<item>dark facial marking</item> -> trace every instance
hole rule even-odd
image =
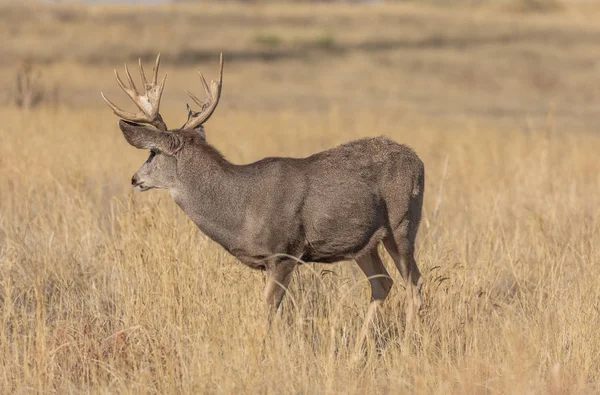
[[[149,157],[146,162],[147,163],[151,162],[152,160],[155,156],[157,154],[157,150],[151,150],[150,153]]]

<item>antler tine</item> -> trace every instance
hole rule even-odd
[[[118,84],[125,93],[128,94],[131,98],[131,95],[130,88],[125,85],[121,79],[116,69],[114,69],[115,78],[116,78]]]
[[[107,104],[113,111],[113,113],[121,118],[134,121],[135,115],[135,114],[128,112],[122,110],[106,97],[102,91],[101,95],[103,99]]]
[[[161,55],[160,52],[157,56],[153,70],[153,84],[156,84],[158,79],[158,74],[160,63],[160,59]]]
[[[148,84],[143,67],[142,62],[140,57],[138,60],[138,66],[139,70],[143,85],[145,90]]]
[[[209,97],[211,93],[209,89],[209,87],[203,75],[199,70],[198,73],[201,80],[203,87],[206,96]],[[212,81],[211,82],[212,84]]]
[[[220,64],[219,77],[218,81],[212,80],[210,86],[207,83],[201,72],[199,72],[200,79],[204,89],[206,97],[206,101],[202,102],[194,95],[190,91],[187,92],[193,101],[201,107],[199,112],[193,112],[188,108],[189,113],[187,122],[185,124],[181,129],[191,129],[196,128],[201,125],[209,119],[217,107],[220,98],[222,87],[222,79],[224,63],[222,52],[220,58]]]
[[[186,92],[190,97],[198,106],[202,107],[207,102],[201,102],[200,99],[191,92],[187,90],[186,91]],[[191,107],[190,109],[188,104],[187,106],[191,111]]]
[[[150,124],[161,130],[167,131],[167,127],[162,118],[159,112],[160,101],[166,80],[167,74],[158,84],[158,68],[160,60],[160,55],[159,53],[153,72],[153,79],[151,83],[148,82],[143,69],[141,58],[138,63],[141,78],[144,85],[144,95],[139,93],[126,64],[125,65],[125,73],[130,86],[127,86],[120,77],[118,71],[114,71],[117,82],[120,87],[131,99],[140,111],[136,113],[124,111],[118,107],[112,102],[101,92],[103,98],[116,115],[123,119],[138,123]]]
[[[165,74],[163,78],[160,82],[157,88],[158,89],[158,93],[157,104],[160,104],[160,101],[164,87],[167,78],[167,74]]]
[[[127,63],[124,64],[124,65],[126,76],[129,82],[130,89],[137,95],[138,95],[137,87],[136,87],[131,75],[128,69]]]

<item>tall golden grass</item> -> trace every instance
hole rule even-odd
[[[427,179],[424,217],[418,241],[418,261],[425,278],[424,293],[425,306],[419,332],[407,343],[402,342],[404,290],[398,274],[385,257],[396,285],[370,332],[364,352],[356,361],[351,352],[369,300],[368,283],[353,263],[303,266],[294,278],[281,317],[267,334],[262,296],[263,275],[245,267],[200,233],[164,192],[135,193],[128,185],[129,178],[147,155],[126,145],[107,109],[72,112],[64,108],[30,113],[7,108],[0,110],[1,181],[0,196],[0,393],[76,393],[81,392],[178,393],[592,393],[599,391],[600,341],[600,248],[600,179],[597,163],[600,137],[591,134],[554,132],[550,123],[527,130],[499,130],[473,121],[447,128],[405,126],[386,114],[359,113],[350,118],[334,111],[307,119],[303,114],[221,111],[208,126],[209,139],[235,163],[275,154],[302,156],[362,135],[384,134],[414,147],[426,163]]]

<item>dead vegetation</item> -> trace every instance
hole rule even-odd
[[[42,102],[43,94],[40,84],[40,74],[29,62],[21,62],[17,67],[15,78],[15,85],[14,102],[17,107],[27,110],[37,106]]]
[[[22,61],[17,64],[14,79],[13,102],[16,107],[27,111],[38,107],[44,104],[47,106],[56,106],[58,102],[58,89],[56,85],[49,87],[43,85],[42,80],[42,71],[29,61]]]
[[[166,194],[136,194],[127,182],[147,153],[130,149],[119,133],[110,114],[103,108],[75,113],[40,110],[25,118],[13,110],[0,110],[7,131],[0,134],[3,151],[0,196],[0,296],[2,307],[0,330],[0,392],[25,392],[28,388],[60,392],[190,393],[213,392],[300,392],[525,393],[595,393],[598,389],[600,298],[598,259],[600,182],[596,169],[600,140],[594,135],[550,131],[544,124],[534,125],[529,133],[470,122],[442,127],[419,120],[408,126],[386,113],[358,115],[350,119],[334,112],[306,119],[302,113],[260,114],[220,109],[207,128],[208,137],[233,161],[240,162],[283,153],[299,157],[359,136],[384,134],[414,146],[427,164],[428,180],[423,223],[418,243],[418,257],[424,277],[424,312],[420,334],[408,344],[402,343],[404,290],[397,283],[369,337],[364,355],[356,362],[352,351],[370,293],[367,282],[354,263],[304,266],[294,278],[281,321],[266,338],[261,273],[246,268],[201,234]],[[389,257],[385,262],[396,281],[400,278]],[[179,113],[164,113],[170,119]]]

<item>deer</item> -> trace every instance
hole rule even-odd
[[[148,159],[131,178],[131,185],[138,190],[167,189],[175,202],[203,233],[248,267],[266,272],[267,278],[264,295],[270,315],[277,312],[296,268],[304,263],[332,263],[354,260],[370,282],[371,296],[367,317],[371,317],[390,292],[393,282],[384,265],[377,248],[381,243],[394,262],[406,285],[405,318],[407,324],[414,320],[422,305],[421,292],[423,281],[415,259],[415,243],[421,218],[424,192],[424,164],[412,149],[385,137],[363,138],[303,158],[269,157],[247,164],[232,164],[207,140],[204,125],[214,113],[221,97],[223,76],[223,57],[221,53],[218,80],[207,83],[202,73],[198,72],[206,97],[203,102],[188,90],[188,95],[200,108],[196,112],[187,104],[188,118],[183,127],[169,130],[158,110],[166,79],[166,75],[158,82],[160,54],[156,57],[151,80],[147,81],[140,58],[138,65],[144,91],[139,92],[125,63],[126,85],[114,70],[117,83],[139,110],[133,113],[122,110],[101,93],[105,102],[120,119],[118,125],[127,142],[135,148],[150,151]]]

